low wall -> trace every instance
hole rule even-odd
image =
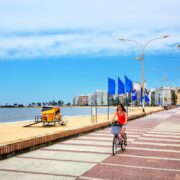
[[[71,130],[67,130],[62,132],[58,132],[46,135],[44,135],[28,139],[24,140],[20,140],[16,142],[12,142],[7,144],[1,144],[0,149],[0,157],[1,161],[2,159],[10,157],[14,155],[30,151],[30,150],[34,150],[39,148],[53,144],[60,141],[87,133],[103,128],[110,126],[110,122],[108,121],[99,123],[91,125]],[[136,115],[132,115],[128,117],[128,121],[129,121],[146,116],[147,115],[161,111],[163,111],[163,109],[159,109],[161,110],[152,111],[145,113],[140,113]]]

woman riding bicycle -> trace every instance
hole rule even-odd
[[[127,140],[124,134],[124,132],[126,128],[127,119],[128,119],[127,115],[126,110],[123,105],[124,104],[119,104],[117,107],[117,109],[113,116],[111,121],[112,123],[115,122],[115,119],[117,115],[118,121],[118,125],[119,123],[122,127],[120,130],[121,137],[124,139],[124,144],[127,145]]]

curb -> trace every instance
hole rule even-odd
[[[5,159],[10,157],[37,149],[51,145],[61,141],[82,135],[110,126],[110,122],[108,121],[105,122],[87,126],[81,128],[69,130],[61,132],[54,133],[46,135],[44,135],[28,139],[21,141],[13,142],[8,144],[4,144],[0,145],[0,160]],[[137,115],[133,115],[128,117],[128,121],[132,121],[132,120],[140,118],[150,114],[155,113],[162,111],[165,111],[162,109],[160,110],[158,110],[146,113],[145,112]]]

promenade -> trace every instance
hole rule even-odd
[[[54,127],[54,126],[43,127],[42,124],[43,123],[39,124],[29,127],[23,127],[26,125],[31,123],[33,122],[26,122],[8,123],[4,123],[0,124],[0,155],[2,155],[16,152],[34,148],[38,146],[39,145],[50,143],[57,140],[63,140],[63,138],[67,138],[71,136],[80,134],[81,133],[85,133],[96,129],[105,127],[109,125],[109,121],[107,119],[107,115],[108,114],[104,115],[99,114],[97,117],[97,123],[92,123],[91,120],[91,116],[83,116],[65,117],[64,119],[68,120],[68,125],[64,126],[60,126],[58,125]],[[141,108],[134,107],[131,107],[129,114],[129,119],[132,119],[146,115],[145,113],[142,113]],[[160,107],[146,107],[146,112],[147,114],[162,110],[162,108]],[[113,114],[110,114],[110,120],[112,115]]]
[[[0,161],[0,180],[7,180],[16,177],[16,179],[49,179],[68,179],[66,180],[77,179],[83,180],[87,179],[94,180],[111,179],[115,180],[122,179],[133,179],[160,180],[164,179],[169,180],[180,180],[180,108],[170,110],[157,113],[128,122],[127,129],[128,141],[128,145],[125,152],[120,151],[116,156],[112,156],[112,139],[113,137],[110,132],[110,127],[81,136],[70,139],[47,147],[44,147],[38,150],[23,154],[4,160]]]

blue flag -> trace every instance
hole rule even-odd
[[[115,95],[116,84],[114,79],[108,78],[108,94],[111,95]]]
[[[150,101],[149,96],[149,94],[146,88],[144,90],[144,101],[148,103]],[[141,90],[141,103],[143,99],[142,94],[142,87]]]
[[[136,101],[137,99],[137,91],[134,89],[132,93],[132,101]]]
[[[125,94],[125,85],[124,84],[118,76],[118,95],[123,94]]]
[[[125,76],[125,81],[126,93],[131,93],[133,90],[133,84],[131,80],[126,77],[128,76]]]
[[[145,102],[149,102],[150,101],[149,96],[148,90],[145,88],[144,95]]]

